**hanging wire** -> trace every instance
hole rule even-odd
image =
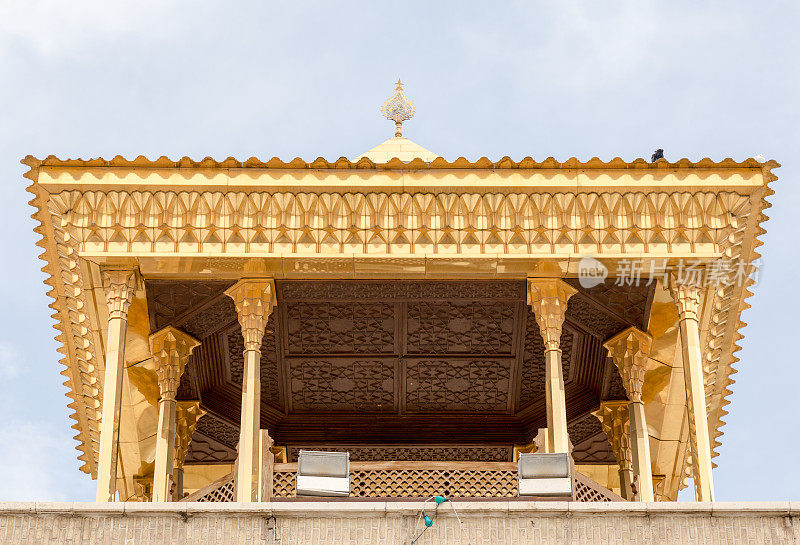
[[[449,503],[458,521],[460,530],[464,535],[466,539],[467,545],[472,545],[468,534],[453,503],[450,499],[443,496],[433,496],[423,501],[414,529],[415,534],[410,541],[410,545],[415,545],[428,529],[432,527],[436,519],[440,505],[445,502]],[[433,500],[435,504],[433,516],[429,517],[425,512],[425,504]],[[421,521],[423,521],[423,528],[416,533]]]

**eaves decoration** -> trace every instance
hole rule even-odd
[[[611,259],[654,257],[713,259],[721,257],[751,262],[759,258],[760,237],[777,162],[689,160],[648,162],[556,160],[447,160],[375,163],[369,160],[293,161],[157,159],[66,160],[25,158],[38,232],[53,309],[68,392],[84,472],[96,474],[103,354],[89,308],[96,305],[93,281],[85,262],[158,256],[277,259],[288,254],[298,259],[398,258],[541,259],[574,258],[586,255]],[[714,292],[704,342],[706,393],[714,450],[719,444],[743,324],[739,318],[751,293],[749,286],[729,285]]]

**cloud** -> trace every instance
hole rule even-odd
[[[22,361],[23,357],[18,349],[13,345],[6,341],[0,341],[0,380],[5,381],[13,379],[19,376],[23,371]]]
[[[145,41],[156,32],[174,24],[176,18],[173,12],[179,0],[146,0],[111,2],[99,0],[4,0],[0,5],[0,52],[20,48],[43,57],[57,57],[72,56],[105,41],[130,39],[134,34],[138,40]]]
[[[74,467],[74,453],[71,449],[72,441],[64,441],[48,423],[11,420],[0,424],[0,487],[0,501],[24,501],[43,500],[64,501],[91,496],[91,482],[88,477],[77,472]]]

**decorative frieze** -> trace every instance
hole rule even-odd
[[[205,252],[310,253],[423,254],[427,253],[498,254],[585,252],[635,254],[646,252],[679,253],[685,256],[715,253],[725,241],[733,218],[749,203],[746,196],[731,192],[527,193],[306,193],[133,191],[129,192],[75,191],[53,195],[68,225],[76,227],[83,251],[178,252],[192,254]]]

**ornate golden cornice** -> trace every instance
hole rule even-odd
[[[639,158],[628,162],[618,157],[605,162],[597,157],[582,161],[574,157],[561,161],[551,157],[538,161],[529,156],[515,162],[508,155],[494,162],[485,157],[472,161],[460,157],[452,162],[440,157],[428,162],[418,159],[405,163],[395,158],[385,163],[376,163],[367,158],[351,161],[345,157],[330,161],[320,157],[312,161],[297,158],[287,161],[274,157],[266,161],[253,157],[244,161],[229,157],[223,160],[216,160],[210,157],[199,160],[187,157],[172,159],[163,156],[152,160],[142,156],[132,159],[117,156],[111,159],[60,159],[52,155],[41,160],[29,155],[21,161],[32,169],[26,176],[33,180],[41,167],[54,167],[163,169],[167,168],[224,169],[236,168],[251,169],[404,169],[412,170],[425,169],[583,169],[621,169],[646,170],[703,169],[775,168],[781,165],[774,161],[762,162],[752,158],[741,161],[730,159],[715,161],[707,157],[695,162],[685,158],[671,163],[664,159],[654,162]]]

